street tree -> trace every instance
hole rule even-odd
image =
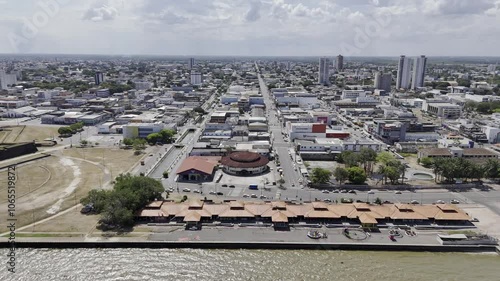
[[[311,178],[311,182],[315,184],[323,184],[328,183],[332,174],[329,170],[321,168],[314,168],[312,171]]]
[[[338,167],[334,170],[333,175],[335,178],[340,184],[341,185],[346,181],[349,179],[349,175],[348,171],[344,168],[340,167]]]
[[[366,174],[362,168],[358,167],[354,166],[356,167],[351,167],[347,169],[349,176],[349,181],[354,184],[364,184],[367,178]]]

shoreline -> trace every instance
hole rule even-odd
[[[42,248],[55,249],[78,249],[76,248],[97,249],[108,248],[112,249],[123,248],[163,248],[170,249],[181,248],[204,249],[243,249],[266,250],[335,250],[358,251],[394,251],[417,252],[456,252],[491,253],[496,252],[500,254],[500,249],[495,245],[440,245],[418,244],[390,244],[356,243],[292,242],[266,242],[244,241],[137,241],[95,241],[91,242],[79,241],[20,241],[15,243],[15,248],[33,248],[38,249]],[[0,248],[9,248],[12,246],[7,242],[0,242]]]

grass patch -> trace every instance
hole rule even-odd
[[[415,153],[399,153],[401,156],[406,157],[417,157],[417,154]]]
[[[454,231],[447,231],[448,235],[459,234],[463,234],[469,236],[473,236],[478,235],[478,233],[474,231],[468,230],[456,230]]]

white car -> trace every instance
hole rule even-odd
[[[243,198],[246,198],[250,197],[248,194],[243,194]]]
[[[251,196],[249,197],[254,198],[258,198],[256,194],[251,194]]]
[[[331,193],[327,190],[322,190],[322,193],[328,194]]]
[[[181,191],[186,192],[190,192],[191,190],[189,188],[185,188]]]
[[[393,193],[398,194],[402,194],[402,192],[400,191],[396,191]]]
[[[367,194],[375,194],[375,191],[371,190],[367,192],[369,193]]]
[[[442,200],[438,200],[434,203],[439,204],[443,204],[446,203]]]
[[[419,204],[419,201],[415,200],[413,200],[409,203],[414,204]]]
[[[200,190],[196,190],[198,189],[194,190],[193,189],[193,193],[200,193]]]
[[[213,190],[212,190],[208,193],[211,195],[216,195],[216,192]]]
[[[264,195],[260,195],[259,199],[260,198],[261,199],[265,199],[268,198]]]

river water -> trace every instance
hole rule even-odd
[[[65,280],[210,280],[366,280],[394,280],[415,281],[430,280],[457,281],[465,280],[500,281],[500,257],[496,254],[423,253],[393,252],[320,251],[244,250],[153,249],[55,249],[51,250],[41,249],[17,249],[17,258],[16,273],[12,274],[5,269],[0,272],[0,280],[44,281]]]

